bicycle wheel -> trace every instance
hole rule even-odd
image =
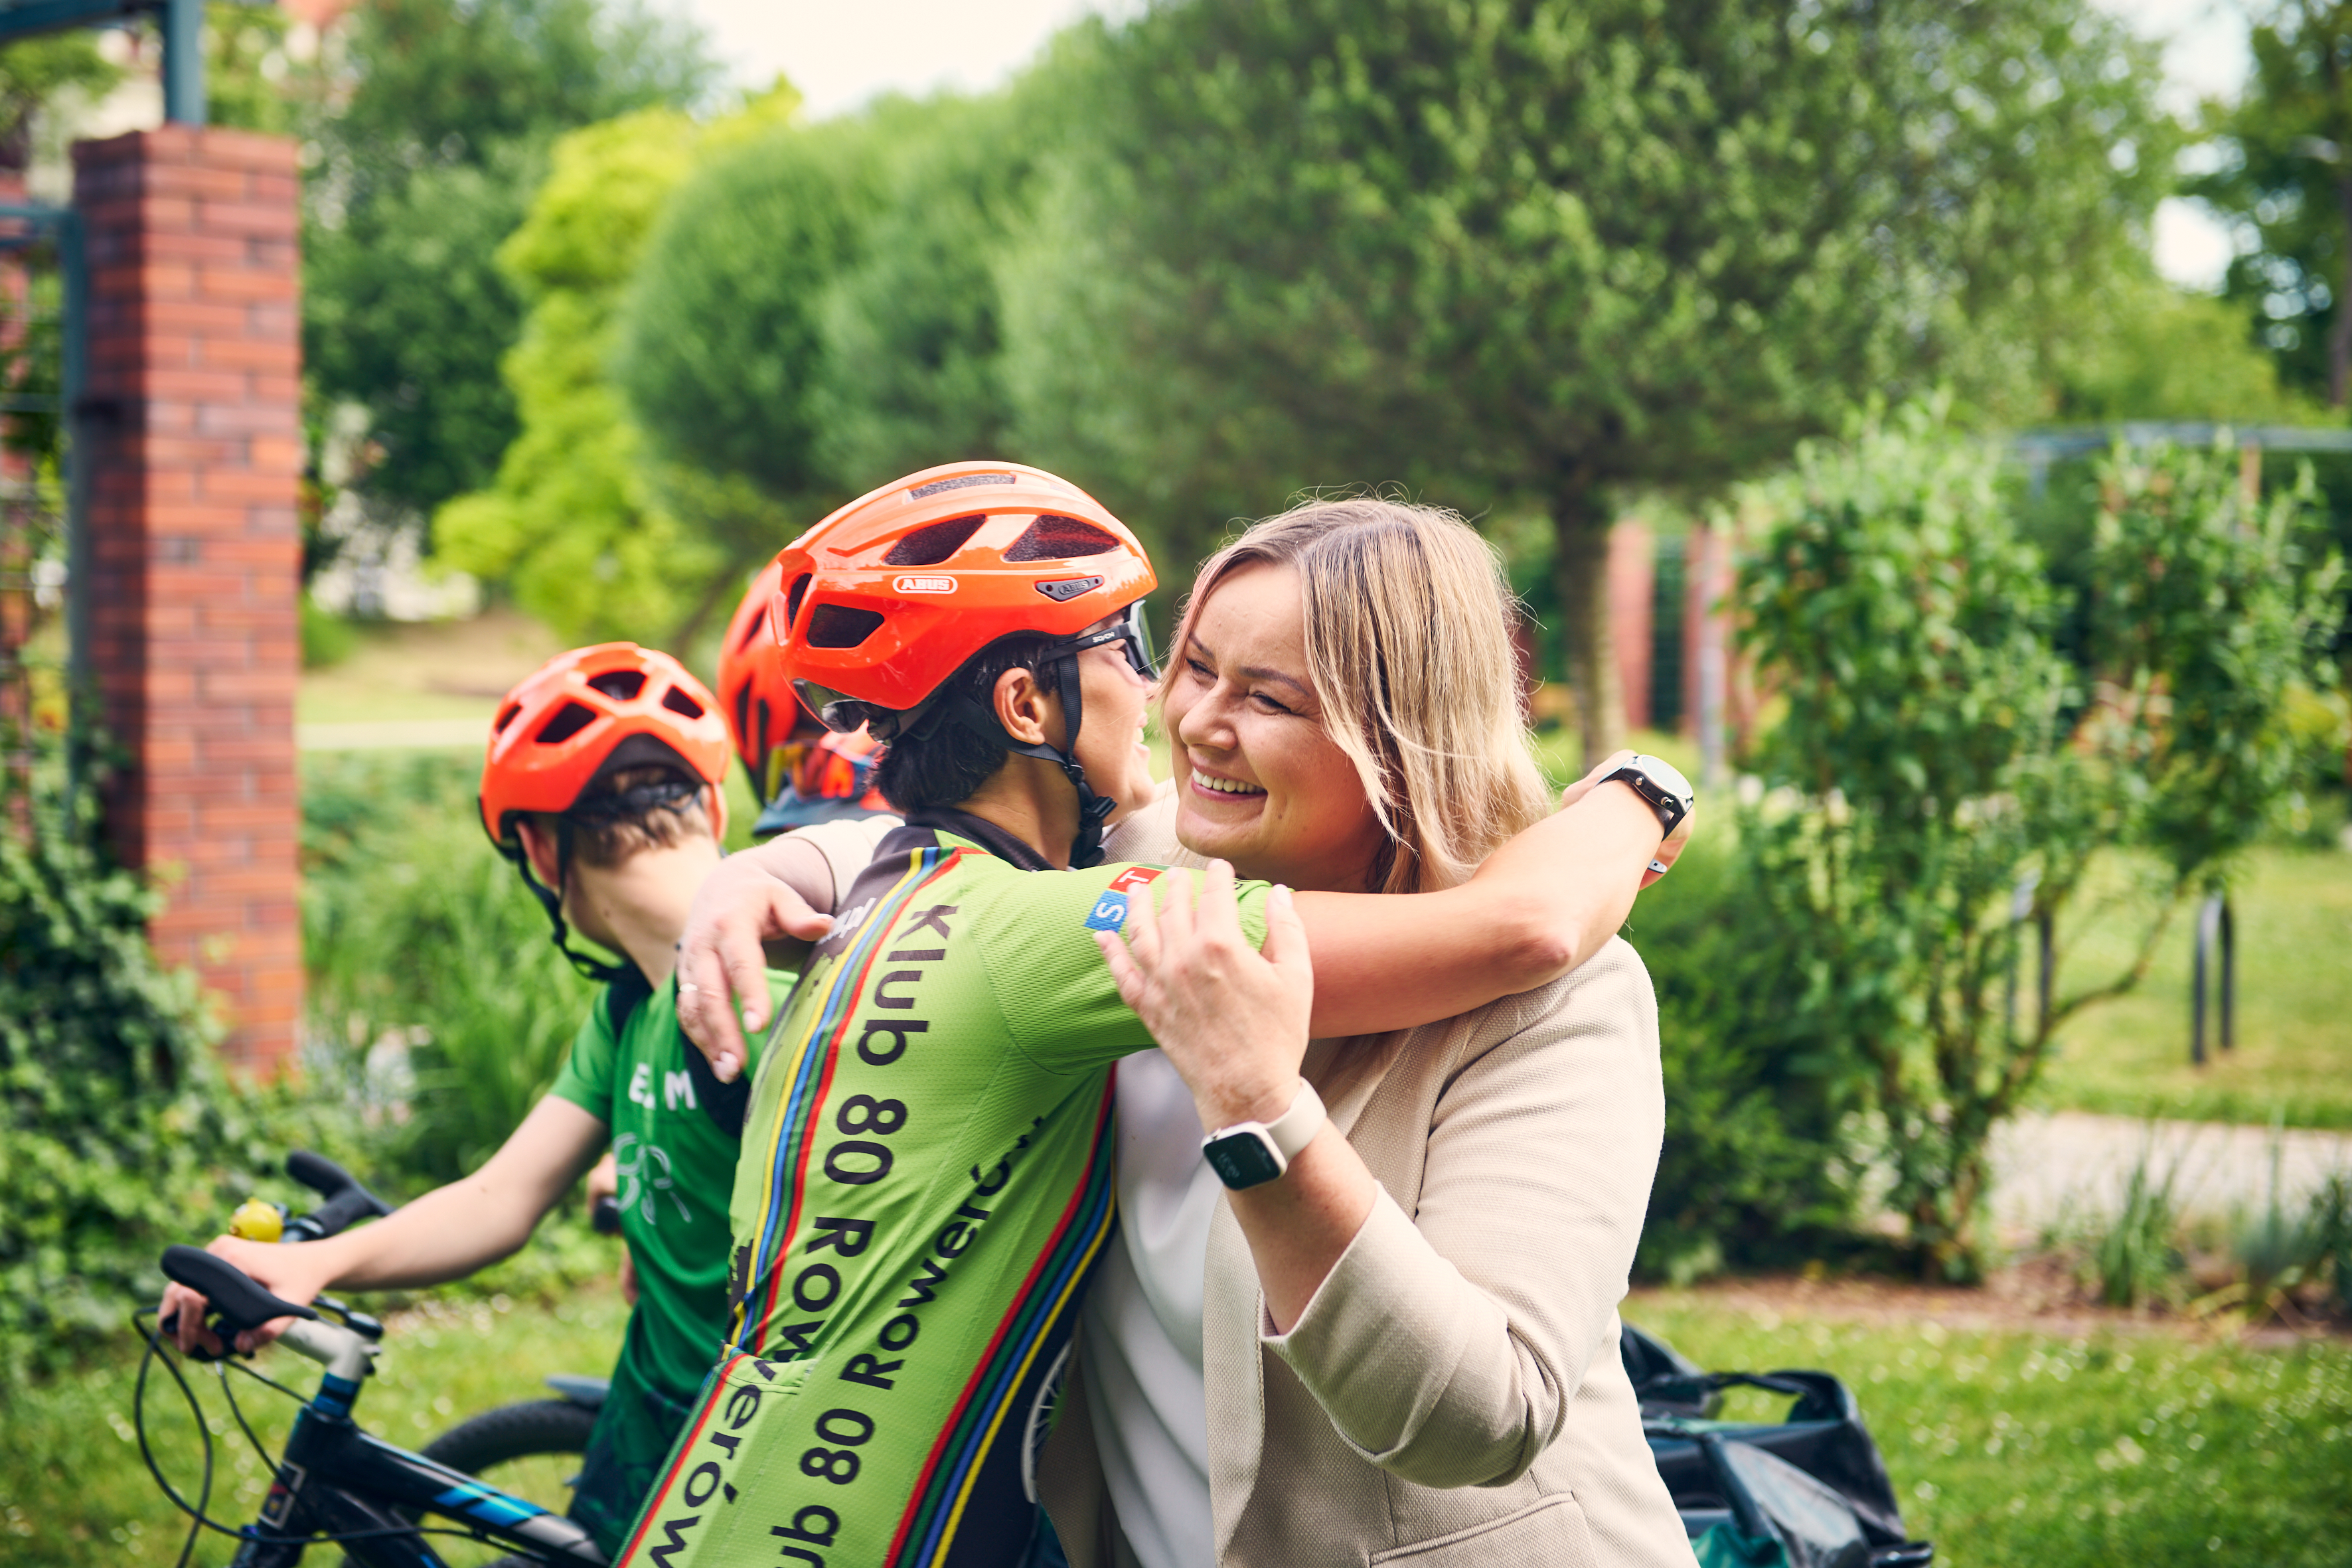
[[[577,1474],[597,1413],[567,1400],[543,1400],[497,1407],[467,1419],[419,1449],[420,1454],[561,1514],[569,1507],[571,1481]],[[435,1550],[453,1563],[482,1562],[488,1551],[435,1537]],[[500,1556],[494,1563],[529,1568],[528,1560]],[[343,1568],[355,1568],[346,1556]]]

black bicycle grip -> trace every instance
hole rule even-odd
[[[360,1218],[386,1215],[393,1210],[337,1163],[305,1149],[290,1152],[286,1162],[287,1174],[328,1200],[310,1213],[294,1219],[287,1229],[310,1240],[333,1236]]]
[[[166,1277],[205,1296],[209,1303],[208,1317],[215,1318],[232,1332],[251,1331],[282,1316],[315,1320],[320,1316],[314,1309],[281,1300],[225,1259],[199,1248],[181,1244],[166,1247],[160,1263]]]

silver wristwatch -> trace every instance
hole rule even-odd
[[[1217,1130],[1203,1140],[1203,1157],[1227,1188],[1239,1191],[1277,1179],[1286,1173],[1288,1163],[1310,1142],[1326,1120],[1326,1109],[1313,1086],[1303,1079],[1286,1112],[1271,1123],[1244,1122]]]
[[[1624,782],[1651,806],[1661,823],[1662,839],[1669,837],[1695,806],[1695,790],[1682,772],[1653,755],[1636,754],[1601,782]],[[1663,871],[1664,868],[1654,862],[1653,869]]]

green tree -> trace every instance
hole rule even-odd
[[[374,0],[352,13],[348,37],[314,95],[307,133],[317,163],[306,184],[305,358],[314,393],[366,406],[378,458],[358,482],[372,498],[419,511],[489,483],[518,426],[512,395],[499,377],[499,360],[520,335],[524,303],[493,260],[498,246],[520,225],[546,167],[546,147],[560,132],[646,107],[698,102],[714,77],[698,34],[646,13],[586,0]]]
[[[2133,419],[2209,419],[2242,426],[2256,423],[2306,424],[2324,421],[2324,413],[2305,392],[2284,385],[2278,359],[2249,337],[2244,310],[2232,300],[2180,292],[2155,277],[2125,275],[2111,279],[2097,304],[2104,328],[2067,345],[2057,362],[2052,417],[2063,422],[2108,422]]]
[[[1131,474],[1185,464],[1195,497],[1255,496],[1259,510],[1293,484],[1391,479],[1549,510],[1588,752],[1607,751],[1622,729],[1605,623],[1604,540],[1618,498],[1644,486],[1713,486],[1771,460],[1867,391],[1953,383],[1996,413],[2036,407],[2051,344],[2082,330],[2078,291],[2127,255],[2155,199],[2167,149],[2149,53],[2083,0],[1845,5],[1612,0],[1190,0],[1069,47],[1086,92],[1055,240],[1092,254],[1093,286],[1036,317],[1076,329],[1033,346],[1041,397],[1112,446],[1132,439]],[[1055,397],[1053,363],[1076,367]]]
[[[122,72],[98,54],[93,35],[84,30],[35,37],[0,48],[0,170],[21,181],[31,161],[34,116],[63,92],[75,91],[91,99],[102,97],[121,80]]]
[[[653,458],[610,375],[620,302],[666,203],[698,164],[787,121],[800,100],[782,82],[736,113],[705,126],[673,110],[646,110],[569,133],[553,146],[551,171],[522,224],[497,252],[499,268],[530,303],[520,339],[505,358],[503,374],[520,412],[521,431],[502,457],[495,485],[444,504],[433,521],[436,552],[456,567],[510,584],[519,603],[571,639],[628,636],[673,646],[688,640],[742,564],[696,526],[709,520],[713,498],[755,510],[757,505],[713,480],[693,485]]]
[[[1741,826],[1742,887],[1761,889],[1771,915],[1749,927],[1774,952],[1794,1039],[1851,1063],[1884,1134],[1876,1147],[1922,1265],[1949,1278],[1975,1274],[1990,1131],[2031,1090],[2065,1018],[2137,986],[2179,903],[2218,880],[2273,817],[2295,779],[2289,706],[2342,610],[2336,563],[2312,561],[2309,487],[2248,505],[2231,451],[2116,453],[2102,468],[2087,691],[2051,642],[2060,610],[2043,557],[2021,537],[1997,483],[1999,456],[1916,405],[1842,447],[1806,446],[1793,475],[1754,492],[1767,522],[1738,580],[1746,643],[1788,704],[1758,762],[1789,804],[1751,813]],[[2122,968],[2069,991],[2064,983],[2074,908],[2094,855],[2116,845],[2155,852],[2139,948]],[[2023,933],[2044,920],[2059,933],[2047,1011],[2013,1020],[2006,1002]]]
[[[712,484],[740,482],[768,504],[734,507],[701,530],[740,570],[842,501],[901,471],[972,453],[1025,456],[1006,447],[1012,407],[1001,377],[1001,314],[993,261],[1020,210],[1029,163],[1015,96],[885,100],[860,115],[804,131],[783,131],[715,161],[677,194],[646,253],[625,310],[616,366],[632,410],[671,473],[701,473]]]
[[[2253,312],[2263,342],[2276,353],[2289,384],[2325,395],[2332,407],[2344,407],[2352,376],[2352,314],[2337,308],[2352,287],[2352,245],[2347,245],[2347,224],[2352,224],[2352,5],[2315,0],[2280,0],[2250,31],[2253,69],[2241,103],[2209,116],[2230,157],[2224,168],[2189,182],[2186,188],[2255,234],[2256,247],[2233,258],[2225,279],[2224,295]]]

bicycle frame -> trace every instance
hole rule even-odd
[[[397,1508],[448,1521],[470,1533],[548,1563],[602,1566],[605,1560],[587,1532],[575,1522],[422,1456],[399,1448],[358,1428],[351,1415],[377,1348],[356,1332],[322,1322],[297,1321],[279,1342],[327,1367],[319,1391],[297,1415],[270,1491],[234,1561],[236,1568],[291,1568],[308,1545],[334,1543],[368,1568],[440,1568],[442,1560],[415,1525],[394,1511]]]

